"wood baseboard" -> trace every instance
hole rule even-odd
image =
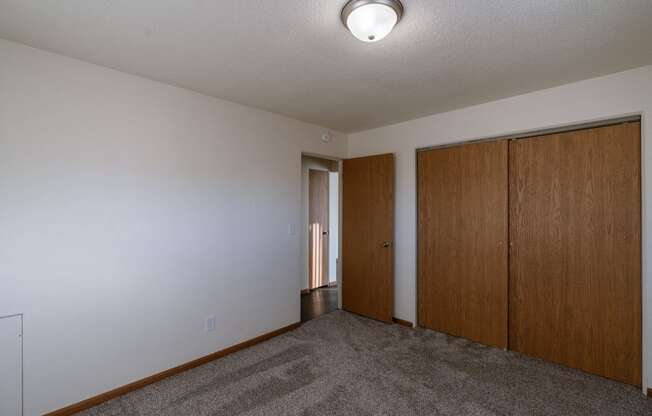
[[[117,397],[157,382],[171,376],[199,366],[257,344],[297,328],[302,324],[298,322],[256,337],[225,349],[210,354],[178,366],[125,385],[60,409],[48,413],[43,416],[68,416],[90,408]]]
[[[647,392],[647,396],[651,398],[652,398],[652,388],[648,388]]]
[[[306,294],[310,294],[311,292],[311,290],[309,289],[302,289],[301,292],[302,295]]]
[[[396,324],[412,328],[414,326],[412,322],[411,322],[394,317],[393,316],[392,321]]]

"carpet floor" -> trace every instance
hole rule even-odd
[[[646,399],[637,388],[513,353],[495,349],[432,331],[383,324],[338,310],[308,322],[298,329],[258,345],[167,379],[83,412],[82,415],[212,415],[477,415],[652,415],[652,399]]]

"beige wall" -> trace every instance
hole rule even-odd
[[[301,152],[343,157],[346,151],[345,135],[333,133],[333,142],[321,143],[323,128],[5,41],[0,41],[0,315],[24,313],[25,415],[34,415],[53,410],[161,371],[300,320],[301,243],[299,233],[288,234],[291,225],[298,229],[301,213]],[[216,331],[204,332],[205,318],[216,316]]]

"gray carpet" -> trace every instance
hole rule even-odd
[[[306,323],[298,329],[266,342],[160,382],[86,411],[85,415],[407,415],[652,415],[652,399],[645,399],[640,389],[512,353],[491,348],[431,331],[384,324],[340,311],[336,311]]]

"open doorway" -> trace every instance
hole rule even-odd
[[[338,308],[338,290],[337,285],[339,242],[339,171],[338,161],[313,156],[302,155],[303,214],[302,227],[302,235],[304,251],[304,261],[301,297],[301,321],[304,322],[333,311]]]

